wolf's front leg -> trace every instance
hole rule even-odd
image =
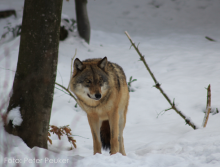
[[[111,150],[110,149],[111,154],[117,154],[115,153],[119,152],[119,143],[118,139],[119,133],[119,115],[117,111],[113,111],[115,112],[109,113],[108,117],[109,116],[110,132],[110,136],[111,136],[110,140]]]
[[[119,136],[118,141],[119,139],[119,151],[122,155],[126,155],[124,147],[124,146],[123,131],[125,126],[126,120],[126,112],[120,112],[119,117]]]
[[[101,153],[101,146],[100,135],[100,131],[101,121],[99,119],[98,115],[94,114],[87,114],[87,116],[89,123],[91,131],[93,138],[93,148],[94,154],[99,153]]]

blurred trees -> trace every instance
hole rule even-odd
[[[80,36],[84,39],[85,39],[85,40],[88,44],[90,40],[90,24],[88,16],[87,9],[86,4],[87,6],[87,0],[75,0],[76,20],[77,18],[77,28]]]

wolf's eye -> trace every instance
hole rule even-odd
[[[84,81],[87,83],[91,83],[91,81],[87,79]]]
[[[99,83],[101,87],[103,83],[103,79],[101,78],[100,77],[99,82]]]

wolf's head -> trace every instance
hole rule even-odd
[[[107,72],[107,66],[108,62],[106,57],[102,58],[104,59],[88,59],[84,61],[81,62],[78,58],[76,58],[73,65],[74,69],[73,74],[70,81],[70,89],[78,98],[86,100],[87,99],[99,100],[106,95],[107,91],[109,87],[109,84]]]

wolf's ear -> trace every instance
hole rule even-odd
[[[107,61],[108,63],[107,58],[108,57],[104,57],[98,64],[98,65],[101,69],[106,70],[107,66]]]
[[[81,61],[77,58],[76,58],[74,62],[74,66],[73,64],[74,68],[74,69],[78,70],[76,71],[81,70],[79,71],[83,70],[83,65]]]

